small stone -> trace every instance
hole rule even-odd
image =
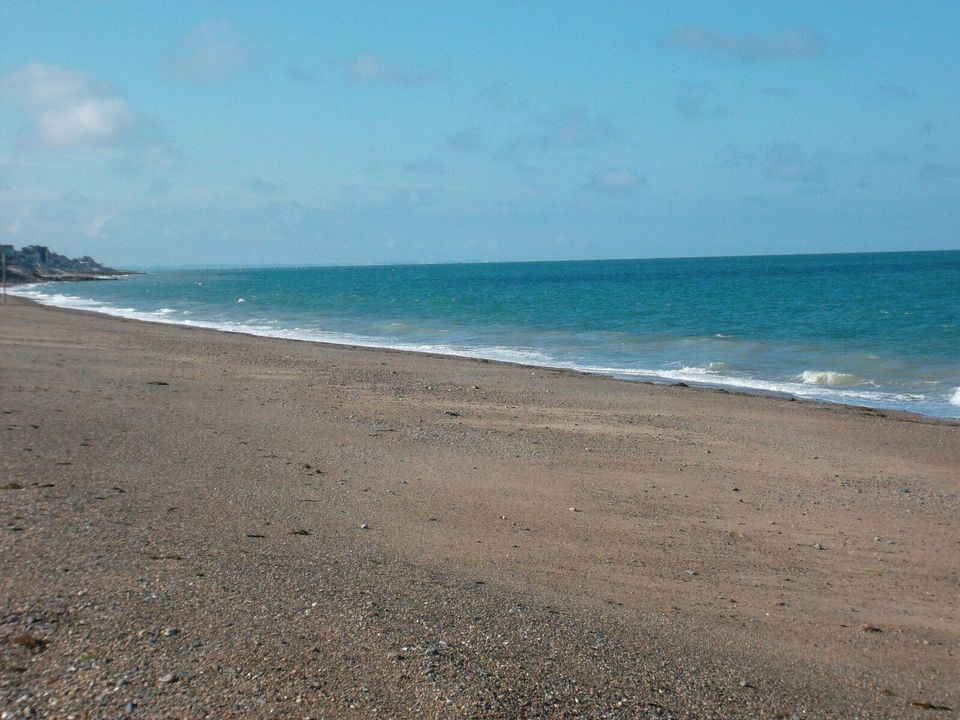
[[[815,549],[820,550],[824,550],[825,548],[820,543],[816,543],[811,546]]]
[[[172,627],[164,628],[163,634],[167,637],[171,637],[177,635],[180,631],[176,628]]]
[[[360,525],[360,529],[365,530],[371,529],[370,528],[370,527],[367,523],[363,523]]]
[[[126,704],[125,708],[125,712],[128,714],[132,714],[136,708],[137,706],[134,702],[130,702]]]
[[[433,646],[430,646],[425,649],[424,654],[427,656],[436,656],[439,654],[437,648]]]
[[[579,512],[579,509],[575,507],[570,507],[569,510],[571,512]]]
[[[166,685],[167,684],[171,684],[177,682],[179,678],[175,673],[168,673],[163,675],[158,678],[158,683]]]

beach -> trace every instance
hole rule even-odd
[[[955,717],[960,705],[960,424],[907,414],[687,387],[628,382],[567,371],[386,350],[283,340],[133,321],[46,307],[8,296],[0,311],[0,502],[3,517],[0,711],[44,717],[877,717]]]

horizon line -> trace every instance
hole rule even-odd
[[[338,269],[361,268],[406,267],[493,265],[546,264],[597,262],[665,261],[676,260],[698,260],[769,257],[812,257],[823,256],[945,253],[960,252],[959,247],[951,249],[847,251],[840,252],[754,253],[732,254],[594,258],[506,260],[447,261],[425,262],[406,261],[374,263],[310,264],[276,264],[244,263],[223,265],[215,264],[196,264],[168,265],[146,264],[126,264],[124,269],[161,271],[172,270],[257,270],[280,269]]]

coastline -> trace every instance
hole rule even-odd
[[[149,323],[193,329],[207,330],[288,341],[299,341],[334,347],[349,347],[412,353],[420,355],[492,362],[544,370],[568,372],[609,378],[619,381],[698,388],[716,392],[724,392],[865,409],[887,414],[896,414],[940,421],[960,423],[960,416],[935,414],[888,406],[884,403],[865,404],[864,397],[846,397],[840,388],[838,397],[823,397],[816,382],[809,386],[802,383],[791,388],[784,382],[754,378],[746,380],[730,377],[707,379],[681,371],[650,370],[644,371],[588,366],[570,366],[554,362],[536,363],[532,361],[493,356],[465,348],[423,349],[414,345],[396,344],[370,337],[352,337],[332,332],[260,327],[200,320],[171,319],[163,315],[171,310],[165,308],[158,312],[121,309],[111,306],[90,308],[48,301],[46,297],[11,293],[26,301],[67,311],[88,313]],[[101,305],[96,301],[82,301],[87,304]],[[960,397],[960,388],[956,388],[955,397]],[[829,374],[814,371],[814,375]]]
[[[52,308],[11,297],[0,308],[4,481],[22,486],[4,493],[5,639],[25,634],[43,643],[41,651],[5,643],[4,702],[49,690],[68,703],[99,702],[85,684],[129,676],[107,703],[135,703],[147,713],[287,714],[367,717],[374,708],[389,716],[651,715],[800,716],[931,717],[931,706],[958,708],[957,530],[959,446],[956,422],[902,413],[728,391],[619,380],[575,371],[402,351],[264,338]]]

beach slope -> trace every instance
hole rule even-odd
[[[276,340],[136,322],[44,307],[10,297],[0,308],[0,654],[0,711],[54,717],[917,717],[953,717],[960,708],[960,427],[956,424],[870,410],[639,383],[489,362]]]

